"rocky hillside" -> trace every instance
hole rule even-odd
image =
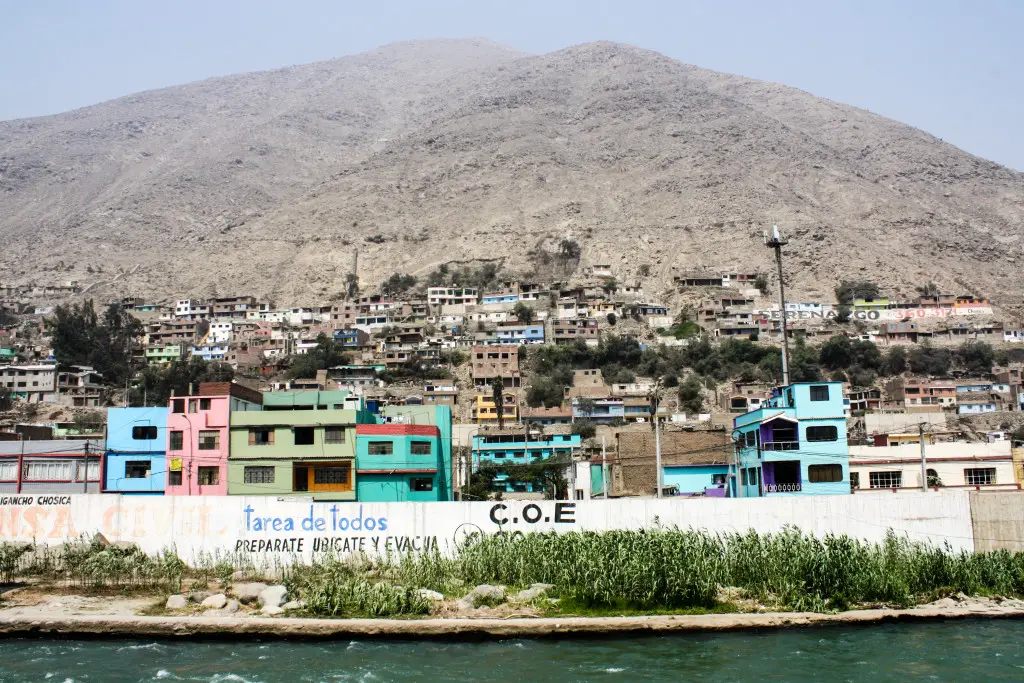
[[[583,263],[610,262],[627,278],[648,264],[647,290],[657,297],[668,292],[672,267],[768,267],[760,232],[775,220],[791,239],[787,260],[796,296],[828,296],[838,278],[872,278],[892,294],[911,294],[915,285],[934,280],[947,290],[982,293],[1013,309],[1022,301],[1017,260],[1023,258],[1024,175],[977,158],[912,127],[782,86],[704,70],[629,46],[599,42],[532,57],[484,40],[403,43],[329,62],[224,78],[135,95],[57,116],[0,123],[0,224],[7,246],[0,254],[3,281],[80,281],[99,295],[134,293],[150,296],[250,292],[284,302],[328,300],[342,290],[356,252],[364,288],[392,272],[424,274],[441,263],[498,258],[508,267],[529,272],[534,248],[570,236],[583,246]]]

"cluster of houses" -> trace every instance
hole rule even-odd
[[[260,392],[236,383],[201,383],[194,395],[173,397],[167,407],[108,408],[103,438],[54,439],[48,434],[24,429],[5,434],[0,443],[0,491],[20,493],[111,493],[180,496],[207,495],[307,496],[316,499],[377,502],[451,500],[451,412],[447,406],[389,406],[371,411],[362,398],[345,391]]]

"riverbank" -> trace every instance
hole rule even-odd
[[[809,627],[863,625],[883,623],[978,618],[1024,619],[1024,605],[1018,602],[982,599],[966,599],[952,606],[933,604],[910,609],[864,609],[829,614],[800,612],[594,617],[372,619],[336,619],[242,616],[143,616],[127,613],[115,605],[111,614],[55,613],[43,610],[35,615],[24,609],[0,610],[0,637],[155,638],[240,639],[339,639],[352,638],[449,639],[542,638],[712,632]]]

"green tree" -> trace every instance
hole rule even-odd
[[[583,439],[593,438],[596,434],[596,426],[592,421],[586,418],[573,420],[572,429],[572,433],[577,434]]]
[[[689,414],[699,414],[704,406],[704,401],[701,389],[701,384],[697,377],[691,374],[679,384],[678,393],[679,407]]]
[[[984,342],[971,340],[965,343],[956,350],[956,356],[959,363],[966,371],[974,375],[985,376],[991,374],[994,361],[994,353],[992,347]]]
[[[817,351],[814,347],[807,345],[802,337],[798,337],[795,344],[791,348],[789,368],[791,382],[810,382],[822,380]]]
[[[606,317],[607,323],[608,321],[609,326],[615,326],[617,322],[617,315],[613,312],[609,312]]]
[[[230,365],[222,363],[211,363],[195,357],[187,361],[175,361],[165,368],[150,366],[141,372],[134,387],[130,398],[132,405],[166,406],[172,395],[181,396],[193,393],[199,384],[205,382],[228,382],[234,378],[234,373]]]
[[[127,312],[120,304],[115,303],[108,306],[101,319],[97,314],[92,299],[68,306],[61,305],[56,307],[53,317],[45,320],[45,326],[51,337],[55,356],[59,364],[82,365],[91,366],[104,377],[106,383],[121,387],[126,380],[133,375],[132,352],[139,345],[143,332],[142,324]]]
[[[521,301],[516,303],[515,307],[511,311],[512,315],[522,324],[530,324],[534,321],[536,314],[533,308]]]
[[[529,387],[526,392],[526,402],[531,407],[555,407],[561,405],[564,395],[564,385],[558,383],[548,376],[539,375],[534,377]]]
[[[855,299],[871,299],[879,297],[880,293],[879,287],[874,283],[864,280],[858,280],[856,281],[843,281],[834,290],[837,301],[841,304],[852,304]]]
[[[411,275],[394,273],[385,280],[381,285],[381,292],[388,296],[393,296],[400,295],[414,288],[417,282],[416,277]]]
[[[317,345],[304,354],[290,357],[286,376],[291,379],[308,379],[315,378],[318,371],[324,369],[348,363],[348,356],[344,353],[343,346],[322,333],[317,336]]]
[[[922,344],[914,348],[908,355],[908,364],[911,371],[917,374],[940,376],[948,374],[952,361],[952,355],[948,349],[933,347],[927,344]]]
[[[882,365],[882,370],[886,375],[891,376],[899,375],[906,371],[907,367],[907,357],[906,352],[901,346],[896,346],[890,348]]]
[[[491,385],[492,393],[492,399],[495,405],[496,413],[498,422],[499,430],[503,429],[504,425],[504,387],[502,378],[498,377],[493,380]]]

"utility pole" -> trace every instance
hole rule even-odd
[[[922,492],[928,492],[927,473],[926,448],[925,440],[924,427],[924,423],[919,423],[920,454],[921,456],[921,472]]]
[[[782,386],[789,386],[789,360],[788,337],[787,315],[785,297],[781,248],[789,242],[781,237],[777,225],[773,225],[771,236],[765,231],[764,240],[766,246],[774,250],[777,268],[778,280],[778,294],[781,318],[780,323],[782,339]]]
[[[660,427],[657,412],[657,400],[655,404],[656,408],[654,417],[655,423],[656,476],[657,490],[657,499],[663,498],[663,482],[662,463],[660,437]]]
[[[606,438],[602,435],[602,494],[604,499],[608,500],[608,489],[609,491],[606,459]]]
[[[88,441],[86,441],[84,447],[83,483],[83,493],[88,493],[88,470],[90,445]]]

